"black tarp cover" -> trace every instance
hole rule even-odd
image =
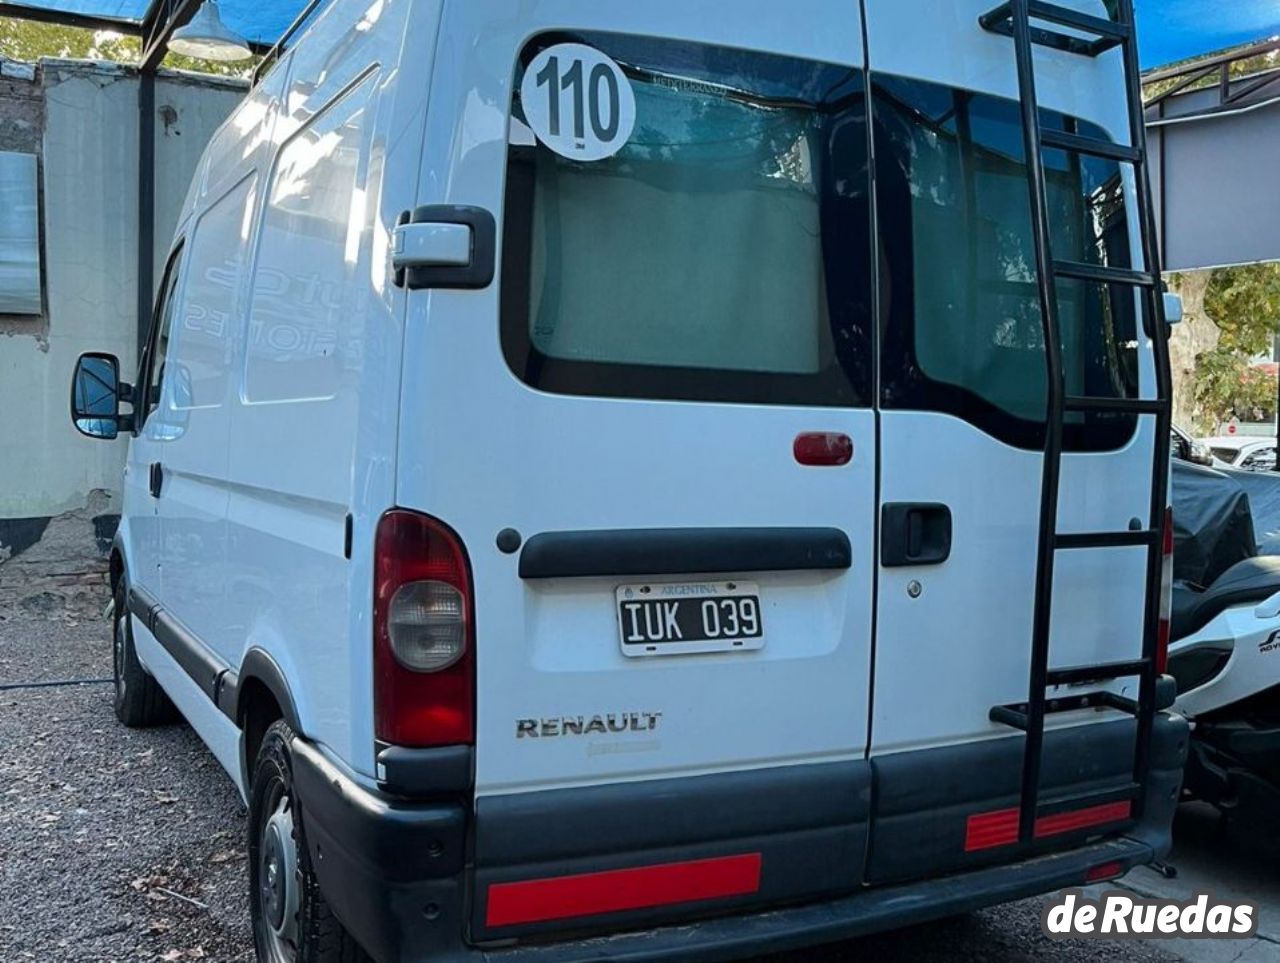
[[[1249,495],[1235,476],[1246,473],[1226,473],[1175,459],[1172,463],[1171,499],[1173,508],[1174,536],[1174,579],[1206,587],[1230,566],[1257,553]]]
[[[1280,473],[1268,471],[1256,472],[1227,469],[1221,473],[1241,486],[1248,496],[1258,554],[1280,555]]]

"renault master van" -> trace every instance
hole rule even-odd
[[[252,921],[260,960],[558,960],[731,958],[848,937],[1123,874],[1166,853],[1187,737],[1163,671],[1169,382],[1164,314],[1152,238],[1130,1],[984,5],[980,0],[796,0],[790,4],[467,0],[333,0],[309,9],[267,60],[252,90],[207,146],[175,234],[146,347],[129,385],[111,355],[84,356],[72,387],[73,418],[86,435],[127,438],[123,516],[111,555],[117,716],[136,727],[182,713],[247,799]]]

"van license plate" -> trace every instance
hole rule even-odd
[[[737,582],[623,584],[616,589],[621,645],[624,655],[631,657],[760,649],[764,645],[759,589],[757,583]]]

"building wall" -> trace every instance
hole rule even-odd
[[[119,356],[124,380],[132,380],[137,353],[138,123],[138,78],[135,72],[116,65],[44,60],[36,67],[6,63],[0,71],[0,150],[36,151],[40,156],[45,310],[41,319],[0,318],[0,561],[36,540],[51,516],[85,508],[93,491],[109,492],[116,512],[126,445],[124,438],[109,443],[82,437],[71,425],[68,414],[70,376],[77,356],[85,350],[104,350]],[[155,284],[159,283],[162,267],[190,179],[208,138],[244,95],[243,83],[162,73],[157,79],[155,97]]]

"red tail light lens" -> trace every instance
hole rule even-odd
[[[1174,541],[1172,508],[1166,508],[1162,537],[1162,571],[1158,631],[1155,657],[1157,674],[1162,674],[1166,671],[1171,629],[1171,618],[1173,567],[1173,545]]]
[[[426,515],[395,509],[384,514],[377,526],[375,549],[374,614],[375,729],[378,740],[399,746],[424,747],[473,743],[474,734],[474,604],[468,559],[461,541],[446,525]]]

